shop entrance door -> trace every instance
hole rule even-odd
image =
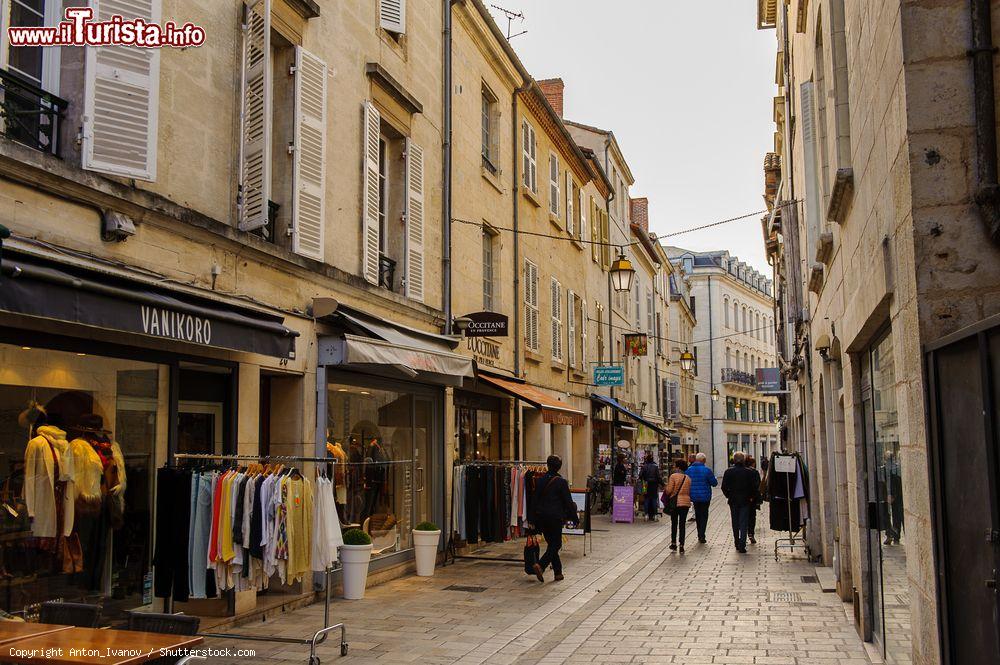
[[[1000,444],[998,440],[1000,409],[1000,316],[964,335],[946,339],[927,352],[929,432],[936,500],[935,519],[940,592],[939,604],[943,627],[942,634],[944,663],[977,665],[1000,662],[1000,603],[997,596],[998,572],[1000,565]]]

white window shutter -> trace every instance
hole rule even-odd
[[[580,239],[585,241],[587,238],[587,223],[588,225],[587,209],[585,205],[585,193],[582,187],[579,191],[579,197],[576,203],[579,210],[579,225],[578,234]]]
[[[118,46],[85,47],[84,107],[82,122],[83,148],[81,166],[87,170],[154,182],[156,174],[159,73],[160,49]],[[149,23],[161,23],[161,0],[91,0],[90,5],[94,10],[94,21],[108,21],[114,14],[129,19],[140,18]]]
[[[295,54],[295,75],[294,98],[295,114],[293,162],[292,249],[295,253],[321,261],[324,259],[324,227],[326,120],[327,67],[323,61],[296,45]]]
[[[556,154],[550,152],[549,167],[549,177],[550,181],[549,202],[550,212],[554,215],[558,217],[560,209],[560,199],[559,160]]]
[[[405,293],[407,297],[423,302],[424,296],[424,263],[424,153],[421,147],[407,139],[406,144],[406,208]]]
[[[581,315],[579,324],[581,327],[581,344],[580,369],[586,371],[588,366],[588,332],[589,322],[587,302],[585,299],[581,299],[580,306]]]
[[[551,307],[551,354],[553,359],[562,360],[562,324],[561,309],[562,305],[561,292],[561,287],[558,281],[553,278],[550,283],[551,285],[551,293],[550,297]]]
[[[567,330],[568,352],[567,360],[570,367],[575,367],[577,356],[576,352],[577,346],[577,330],[575,300],[575,293],[570,289],[567,293]]]
[[[270,0],[257,0],[246,7],[243,40],[243,55],[240,162],[240,195],[239,228],[245,232],[268,226],[268,202],[270,198],[272,92],[271,79],[270,34]]]
[[[565,187],[566,228],[570,236],[575,236],[576,234],[574,215],[573,186],[572,172],[567,169]]]
[[[406,0],[379,0],[379,14],[380,24],[383,29],[399,34],[405,34],[405,18]]]
[[[380,114],[373,104],[366,102],[364,108],[364,153],[362,211],[363,250],[362,255],[362,274],[365,280],[376,286],[379,282],[380,225],[379,220],[380,194],[379,173]]]

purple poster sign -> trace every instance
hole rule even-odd
[[[632,523],[634,519],[634,487],[630,486],[615,486],[613,489],[613,499],[612,522],[621,522]]]

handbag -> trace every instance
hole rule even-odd
[[[672,515],[676,513],[677,509],[677,499],[684,487],[684,483],[690,481],[690,479],[686,474],[680,485],[676,493],[671,496],[666,496],[666,492],[664,492],[666,499],[664,500],[665,512]]]
[[[12,476],[7,476],[0,490],[0,532],[5,533],[28,531],[30,527],[30,522],[27,507],[23,497],[17,496],[11,496],[11,486]]]
[[[540,548],[538,542],[537,536],[533,535],[527,535],[524,551],[524,570],[526,574],[535,575],[534,565],[537,564],[540,557]]]

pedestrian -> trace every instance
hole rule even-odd
[[[669,477],[663,494],[665,511],[671,515],[671,542],[670,549],[675,551],[679,547],[680,553],[684,553],[684,549],[686,529],[686,518],[692,502],[690,493],[691,479],[686,473],[689,464],[683,459],[677,459],[674,463],[675,470]]]
[[[641,472],[640,477],[644,484],[644,506],[646,513],[647,521],[655,521],[658,516],[659,491],[663,484],[662,475],[659,467],[655,462],[652,454],[647,453],[645,459]]]
[[[543,574],[547,567],[552,566],[555,582],[564,580],[562,564],[559,553],[562,543],[562,527],[567,521],[579,525],[579,517],[576,504],[572,499],[567,481],[558,474],[563,461],[556,455],[550,455],[546,462],[548,471],[537,483],[534,491],[529,518],[535,530],[541,532],[546,542],[546,550],[533,568],[538,581],[544,582]]]
[[[687,458],[687,464],[689,468],[696,460],[696,453],[690,453]],[[696,520],[695,512],[691,512],[687,522],[695,522]]]
[[[627,484],[627,478],[628,472],[625,463],[625,458],[624,454],[620,453],[617,456],[617,461],[614,467],[612,475],[612,482],[614,486],[623,486]]]
[[[718,481],[712,469],[704,465],[707,458],[704,453],[697,453],[694,463],[689,466],[686,473],[691,479],[690,494],[695,514],[699,543],[706,543],[706,533],[710,502],[712,498],[712,488],[718,485]]]
[[[752,506],[758,500],[760,479],[759,474],[754,470],[747,468],[745,455],[742,451],[738,451],[733,454],[733,465],[724,474],[722,484],[722,492],[727,497],[730,508],[735,547],[738,552],[745,554],[749,516]]]
[[[747,532],[750,544],[756,544],[755,533],[757,518],[757,513],[761,508],[762,503],[761,494],[759,491],[757,497],[750,509],[748,521],[748,528]],[[746,463],[748,468],[755,472],[758,489],[760,487],[761,481],[761,476],[759,472],[756,468],[756,458],[749,454],[746,459]]]

